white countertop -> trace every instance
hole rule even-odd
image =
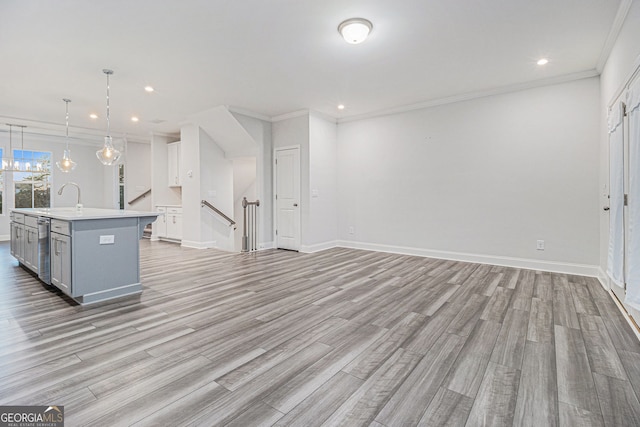
[[[128,210],[89,208],[62,207],[60,208],[34,208],[12,209],[13,212],[34,216],[42,216],[50,218],[69,221],[78,220],[101,219],[126,218],[145,217],[156,217],[163,214],[156,212]]]

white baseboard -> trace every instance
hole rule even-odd
[[[258,246],[258,250],[264,250],[271,249],[275,248],[275,242],[273,241],[269,241],[271,242],[267,242],[259,243]]]
[[[206,249],[217,248],[217,241],[207,241],[203,242],[195,241],[182,240],[181,242],[181,246],[190,248],[201,249]]]
[[[598,273],[597,277],[600,283],[605,290],[609,291],[610,287],[609,279],[607,274],[606,273],[601,267],[598,268]]]
[[[442,251],[419,248],[396,246],[349,241],[338,241],[336,246],[348,248],[368,250],[426,257],[484,264],[487,264],[552,272],[597,277],[599,267],[595,265],[590,265],[567,263],[499,256]]]
[[[10,235],[0,235],[0,241],[9,241],[10,239]]]
[[[311,245],[301,245],[300,252],[305,253],[312,253],[330,249],[335,247],[340,246],[338,241],[330,241]]]

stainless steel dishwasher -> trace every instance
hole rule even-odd
[[[50,262],[50,219],[46,217],[38,217],[37,226],[38,224],[38,251],[37,255],[38,269],[38,276],[41,281],[48,285],[51,285]]]

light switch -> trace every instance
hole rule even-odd
[[[319,196],[319,191],[316,189],[312,189],[311,194],[312,198],[318,198]]]

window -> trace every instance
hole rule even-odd
[[[125,192],[124,169],[124,164],[123,164],[118,165],[118,166],[119,200],[119,209],[123,210],[124,208],[125,210]]]
[[[51,153],[43,152],[20,150],[14,150],[14,158],[20,158],[27,165],[33,169],[31,172],[14,172],[13,176],[15,192],[15,208],[46,208],[50,207],[51,193]]]
[[[3,208],[4,180],[4,172],[0,172],[0,215],[4,214]],[[3,151],[1,147],[0,150],[0,162],[3,158]]]

